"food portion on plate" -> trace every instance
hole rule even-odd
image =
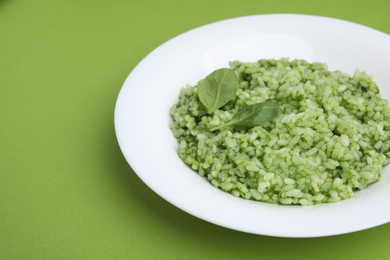
[[[381,98],[378,87],[371,77],[362,71],[356,70],[352,76],[339,71],[329,71],[326,64],[283,58],[278,60],[270,59],[249,63],[234,61],[230,63],[230,68],[225,68],[214,71],[196,85],[182,88],[178,101],[171,109],[171,129],[178,142],[178,154],[182,160],[200,175],[206,177],[212,185],[238,197],[275,204],[290,205],[308,205],[335,202],[353,197],[355,191],[361,190],[380,179],[383,166],[390,162],[390,110],[387,99]]]

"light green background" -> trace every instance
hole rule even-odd
[[[390,224],[351,234],[332,237],[309,239],[288,239],[259,236],[226,229],[200,220],[174,207],[151,191],[132,171],[119,150],[114,133],[113,115],[116,98],[124,79],[142,58],[161,43],[182,32],[218,20],[245,15],[268,13],[303,13],[334,17],[356,22],[390,33],[390,0],[343,1],[275,0],[204,0],[190,1],[170,0],[158,1],[80,0],[59,1],[49,0],[0,0],[0,210],[0,259],[223,259],[390,259]]]

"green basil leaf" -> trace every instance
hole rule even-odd
[[[238,86],[239,82],[238,78],[234,71],[230,69],[223,68],[215,71],[210,74],[204,79],[198,83],[198,95],[201,102],[206,108],[208,113],[212,113],[216,110],[228,103],[230,100],[234,99]]]
[[[224,124],[209,130],[213,131],[227,126],[233,126],[241,128],[251,128],[259,125],[262,123],[270,121],[277,117],[281,112],[281,106],[277,104],[269,102],[264,102],[246,106],[240,110],[233,116],[232,120]]]

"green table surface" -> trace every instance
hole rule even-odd
[[[152,50],[173,36],[202,25],[223,19],[246,15],[272,13],[302,13],[334,17],[360,23],[390,34],[390,0],[311,1],[307,0],[229,0],[219,1],[204,0],[190,1],[168,0],[161,1],[117,0],[110,1],[92,0],[71,0],[65,1],[43,0],[0,0],[0,220],[0,259],[246,259],[390,259],[390,224],[355,233],[330,237],[305,239],[275,238],[244,233],[223,228],[196,218],[176,208],[151,191],[134,173],[121,154],[114,132],[113,115],[117,95],[125,78],[140,60]]]

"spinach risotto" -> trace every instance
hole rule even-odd
[[[329,71],[324,63],[309,63],[303,60],[291,60],[284,58],[277,60],[261,60],[251,63],[235,61],[230,63],[230,68],[216,70],[196,85],[182,88],[178,101],[171,109],[172,122],[171,129],[178,142],[178,154],[182,160],[200,175],[206,177],[212,185],[238,197],[270,203],[289,205],[309,205],[322,203],[335,202],[353,197],[355,191],[363,189],[381,178],[382,167],[390,162],[390,110],[386,99],[381,98],[378,87],[371,77],[364,72],[356,70],[352,76],[338,71]]]

